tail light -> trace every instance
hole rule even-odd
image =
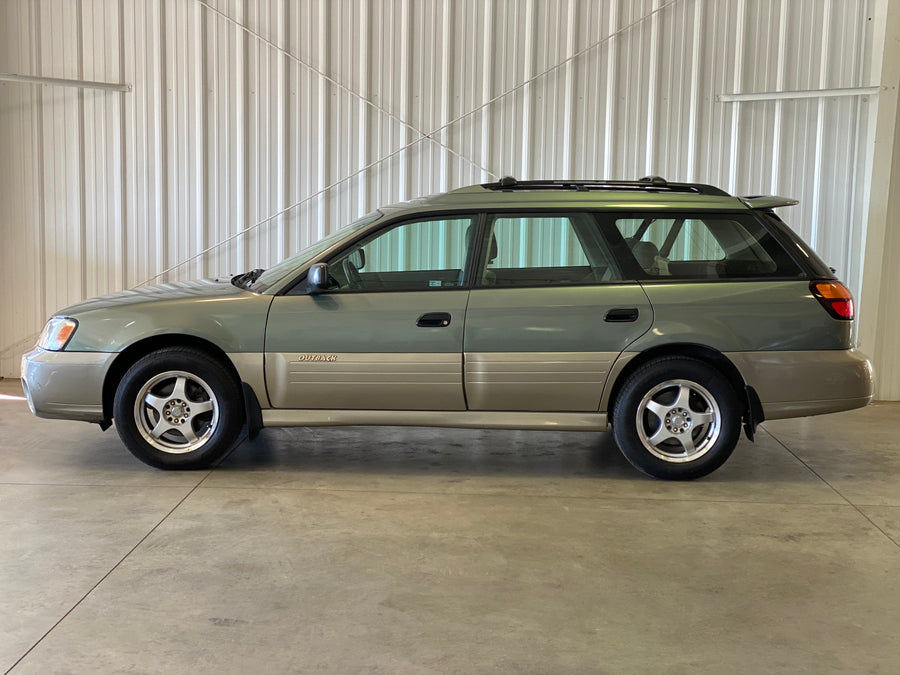
[[[841,283],[837,281],[812,281],[809,286],[813,295],[833,318],[841,320],[854,320],[854,307],[852,295],[848,289]]]

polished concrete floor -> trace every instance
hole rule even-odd
[[[32,418],[16,381],[4,380],[0,393],[0,672],[261,672],[760,673],[900,673],[900,404],[882,404],[833,416],[767,423],[756,444],[742,441],[731,460],[717,474],[693,483],[665,483],[640,476],[625,463],[606,434],[374,428],[266,430],[254,443],[245,442],[214,471],[162,473],[134,461],[114,434],[90,425]]]

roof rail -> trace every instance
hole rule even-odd
[[[486,189],[500,191],[535,190],[565,190],[584,191],[607,190],[630,190],[652,192],[674,192],[721,196],[730,196],[727,192],[710,185],[695,183],[671,183],[658,176],[648,176],[636,181],[616,180],[538,180],[520,181],[510,176],[505,176],[496,182],[481,184]]]

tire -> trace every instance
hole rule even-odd
[[[197,469],[206,468],[222,457],[232,448],[240,433],[244,416],[241,392],[238,382],[221,363],[202,351],[191,348],[165,348],[144,356],[128,370],[117,388],[114,403],[114,419],[118,434],[131,453],[145,463],[160,469]]]
[[[612,420],[614,438],[622,453],[633,466],[655,478],[674,480],[691,480],[707,475],[721,466],[733,452],[740,435],[741,412],[735,391],[727,379],[717,370],[701,361],[686,357],[663,357],[645,364],[628,377],[615,403]]]

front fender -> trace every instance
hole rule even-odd
[[[172,334],[190,335],[213,343],[226,353],[261,353],[264,348],[265,323],[272,296],[243,293],[224,297],[177,299],[101,308],[78,313],[73,316],[80,324],[65,351],[121,352],[129,346],[145,339]]]

